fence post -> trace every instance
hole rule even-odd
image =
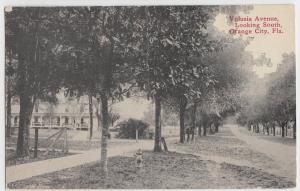
[[[65,127],[65,131],[64,144],[64,153],[68,153],[68,140],[67,131],[67,127]]]
[[[168,151],[167,145],[165,140],[164,137],[161,137],[161,141],[163,144],[165,152],[166,151]]]
[[[138,142],[138,128],[136,126],[136,131],[135,129],[136,135],[136,142]]]
[[[34,158],[37,158],[38,142],[38,127],[36,127],[35,130],[35,137],[34,152]]]

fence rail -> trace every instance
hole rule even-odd
[[[56,123],[52,123],[46,122],[48,123],[38,122],[32,122],[30,128],[51,129],[59,129],[66,128],[70,130],[87,130],[89,129],[89,125],[87,123],[77,124],[71,124],[61,123],[63,124]],[[18,128],[19,126],[19,124],[17,123],[13,123],[12,126],[14,128]]]

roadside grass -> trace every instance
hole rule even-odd
[[[43,154],[47,151],[43,151],[39,150],[38,149],[37,158],[34,158],[34,154],[33,150],[30,150],[30,154],[28,157],[18,158],[16,156],[16,151],[13,149],[6,149],[5,158],[5,164],[7,167],[10,166],[17,165],[21,164],[34,162],[44,160],[53,158],[57,158],[72,155],[76,153],[65,153],[57,151],[49,151],[46,156]]]
[[[181,154],[174,152],[168,152],[156,153],[147,151],[143,153],[143,167],[140,169],[136,167],[135,161],[135,157],[111,157],[108,164],[109,173],[106,184],[101,173],[100,163],[96,162],[52,173],[50,173],[7,184],[10,189],[41,189],[45,189],[49,188],[54,189],[91,189],[112,188],[119,189],[150,188],[154,189],[159,188],[163,189],[174,188],[184,189],[193,188],[255,188],[259,187],[264,188],[286,188],[295,186],[290,182],[288,182],[283,179],[256,169],[243,166],[237,166],[226,163],[219,164],[210,160],[202,160],[200,157],[188,154]]]

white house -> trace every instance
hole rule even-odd
[[[84,130],[88,130],[90,127],[88,96],[83,96],[78,99],[74,99],[66,98],[63,96],[58,96],[58,103],[54,105],[55,104],[51,104],[44,102],[38,102],[34,107],[31,120],[31,127],[50,128],[56,129],[58,128],[67,127],[71,129]],[[11,117],[11,121],[12,127],[19,127],[19,111],[20,109],[18,101],[14,100],[12,104]],[[96,108],[93,104],[93,126],[96,127],[98,126],[98,122],[96,114]]]

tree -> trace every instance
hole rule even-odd
[[[160,72],[164,73],[168,72],[165,78],[165,82],[168,88],[167,93],[176,98],[178,103],[180,123],[180,141],[182,144],[185,140],[185,121],[184,123],[186,109],[189,101],[196,102],[203,96],[203,94],[209,86],[213,86],[216,82],[214,75],[219,75],[210,70],[210,64],[213,65],[213,62],[205,60],[205,55],[209,55],[211,53],[215,55],[222,51],[224,44],[228,43],[228,36],[222,37],[217,31],[213,30],[211,24],[218,12],[223,12],[229,9],[231,13],[234,12],[239,11],[239,7],[232,8],[231,6],[224,7],[212,6],[208,7],[196,6],[194,7],[170,7],[165,17],[167,18],[170,25],[162,28],[167,28],[167,35],[159,35],[163,37],[164,47],[160,48],[160,50],[165,47],[167,48],[166,55],[166,63],[170,64],[169,66],[165,64],[164,69]],[[249,10],[251,7],[245,7],[245,10]],[[194,121],[193,130],[196,123]]]
[[[190,62],[190,58],[196,54],[203,54],[209,51],[214,43],[211,41],[207,41],[206,35],[207,35],[206,27],[209,21],[215,16],[213,11],[216,7],[209,7],[195,6],[191,7],[189,6],[171,7],[145,7],[145,20],[144,53],[144,60],[140,66],[141,73],[137,76],[139,87],[147,93],[148,97],[153,99],[155,104],[155,128],[155,142],[154,151],[161,151],[161,146],[160,142],[161,134],[161,104],[163,99],[175,92],[183,92],[178,97],[182,107],[182,115],[187,102],[184,94],[190,90],[190,86],[189,81],[197,77],[201,68],[194,65]],[[183,117],[181,117],[181,124],[183,124]],[[183,139],[181,135],[181,143]],[[195,90],[193,93],[197,93]]]
[[[284,137],[284,129],[287,128],[288,122],[291,121],[295,123],[296,119],[295,115],[296,113],[296,93],[295,78],[296,80],[295,71],[295,57],[294,53],[289,54],[283,54],[283,58],[281,63],[278,68],[277,72],[271,77],[273,82],[270,88],[268,93],[268,97],[272,102],[275,107],[273,107],[276,118],[277,123],[282,129],[282,137]],[[294,124],[294,132],[296,131],[296,127]]]
[[[10,47],[6,47],[6,59],[5,66],[6,70],[5,75],[5,82],[6,86],[5,91],[6,89],[5,95],[6,93],[6,133],[5,131],[6,137],[10,137],[11,135],[11,105],[13,96],[15,96],[16,80],[16,70],[15,72],[16,62],[15,57],[16,56],[12,55],[12,51],[8,48]]]
[[[93,99],[92,95],[89,94],[88,96],[89,104],[89,117],[90,129],[90,133],[89,138],[91,141],[93,134]]]
[[[267,129],[267,133],[269,134],[269,128],[271,128],[275,137],[275,126],[277,125],[281,127],[281,136],[284,137],[285,135],[285,131],[289,122],[293,123],[293,130],[295,134],[296,130],[296,125],[295,110],[296,106],[295,85],[295,57],[294,53],[289,54],[283,54],[283,58],[281,64],[277,67],[277,71],[273,73],[267,74],[264,78],[255,80],[249,84],[253,84],[256,91],[253,93],[252,89],[248,90],[242,97],[244,97],[242,107],[240,118],[245,118],[251,129],[252,123],[258,133],[259,124],[263,125],[264,129]],[[270,62],[268,60],[263,53],[254,63],[260,63],[260,65]],[[253,94],[249,94],[250,91]]]
[[[192,129],[191,133],[196,129],[196,125],[199,127],[198,134],[201,135],[201,127],[203,127],[203,135],[206,136],[206,131],[209,126],[210,128],[210,133],[214,133],[211,127],[214,126],[215,132],[217,132],[220,124],[221,124],[221,119],[227,117],[227,115],[232,115],[240,109],[240,93],[243,89],[245,84],[249,78],[251,72],[252,60],[251,54],[245,50],[248,42],[240,39],[236,39],[215,30],[216,29],[212,29],[210,39],[223,39],[223,50],[210,52],[204,56],[194,58],[194,62],[199,63],[206,72],[206,76],[202,74],[200,79],[196,80],[193,86],[197,91],[201,92],[200,96],[191,96],[189,103],[186,110],[188,110],[191,117],[189,118]]]
[[[59,16],[56,8],[51,9],[38,7],[32,8],[13,8],[11,12],[5,12],[6,42],[6,48],[10,49],[17,59],[16,74],[16,94],[20,100],[20,113],[19,128],[17,146],[17,157],[27,156],[29,153],[29,129],[32,111],[36,99],[39,99],[51,101],[55,99],[55,95],[60,86],[61,66],[57,59],[58,52],[57,47],[58,43],[55,37],[59,35],[60,31],[58,21]]]
[[[136,55],[139,51],[140,41],[138,41],[139,35],[138,31],[141,30],[137,13],[138,7],[83,7],[79,8],[70,8],[66,14],[66,18],[72,17],[68,22],[68,38],[72,39],[74,36],[76,40],[70,40],[69,50],[65,55],[71,68],[68,75],[68,79],[65,84],[70,92],[75,92],[79,95],[86,91],[91,92],[93,96],[97,97],[101,107],[102,136],[101,141],[101,168],[105,178],[107,175],[107,146],[108,128],[110,123],[109,108],[109,101],[122,100],[124,95],[130,96],[130,90],[133,86],[134,82],[133,74],[137,64]],[[89,29],[85,25],[80,23],[88,23]],[[84,89],[85,85],[90,89]]]

